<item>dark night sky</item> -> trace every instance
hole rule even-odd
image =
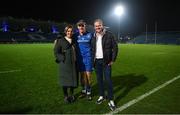
[[[55,21],[62,22],[76,23],[79,19],[83,19],[89,24],[93,24],[93,19],[100,18],[104,20],[105,25],[110,27],[114,31],[118,29],[120,21],[120,31],[123,33],[129,33],[144,32],[146,24],[148,24],[148,31],[154,31],[155,26],[155,22],[157,22],[157,31],[180,31],[180,9],[178,0],[40,0],[29,0],[17,1],[7,0],[1,3],[0,12],[0,17],[7,16],[11,16],[17,18],[29,18],[45,20],[51,20]],[[125,8],[125,14],[121,18],[119,22],[118,18],[113,13],[113,7],[119,3],[123,4]]]

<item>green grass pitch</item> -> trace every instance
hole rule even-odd
[[[106,113],[110,112],[106,101],[101,105],[94,104],[98,97],[98,91],[95,73],[93,71],[93,86],[92,90],[94,95],[92,101],[88,101],[85,99],[77,99],[73,104],[65,104],[63,100],[62,88],[59,86],[58,67],[54,60],[53,49],[53,44],[1,44],[0,47],[0,113],[52,113],[54,114],[71,113],[79,114],[92,113],[96,114],[101,113]],[[127,44],[119,44],[119,53],[116,61],[113,66],[112,77],[114,88],[115,101],[118,107],[119,107],[128,102],[160,85],[169,80],[179,75],[180,75],[180,46],[172,45],[149,45]],[[171,113],[180,113],[180,78],[174,82],[156,92],[137,103],[120,112],[124,114],[129,114],[133,113],[144,114],[146,113],[151,114],[160,113],[164,114]],[[80,87],[75,90],[75,94],[78,95],[80,91]],[[19,70],[15,72],[3,73],[4,71]]]

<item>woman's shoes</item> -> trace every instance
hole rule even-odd
[[[73,96],[69,96],[67,97],[68,96],[64,97],[64,102],[67,103],[73,103],[75,101],[75,97]]]
[[[75,100],[75,97],[73,96],[69,96],[70,101],[72,104]]]
[[[69,97],[65,96],[67,97],[64,97],[64,102],[66,103],[70,103],[70,101]]]

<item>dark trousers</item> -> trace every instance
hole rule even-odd
[[[104,91],[105,91],[104,86],[104,79],[103,81],[104,77],[107,85],[108,93],[108,99],[111,100],[113,99],[113,87],[111,77],[111,66],[105,65],[103,61],[103,59],[96,59],[95,64],[95,68],[97,79],[99,91],[99,95],[101,96],[105,96]]]
[[[69,95],[69,93],[72,97],[74,91],[74,87],[68,86],[64,86],[62,87],[63,89],[64,97],[70,96]],[[68,94],[68,88],[70,90]]]

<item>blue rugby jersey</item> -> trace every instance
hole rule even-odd
[[[91,45],[92,33],[88,32],[84,33],[83,35],[81,35],[78,33],[75,34],[75,37],[79,51],[78,50],[78,55],[80,55],[84,57],[87,57],[85,56],[90,57],[91,57]]]

